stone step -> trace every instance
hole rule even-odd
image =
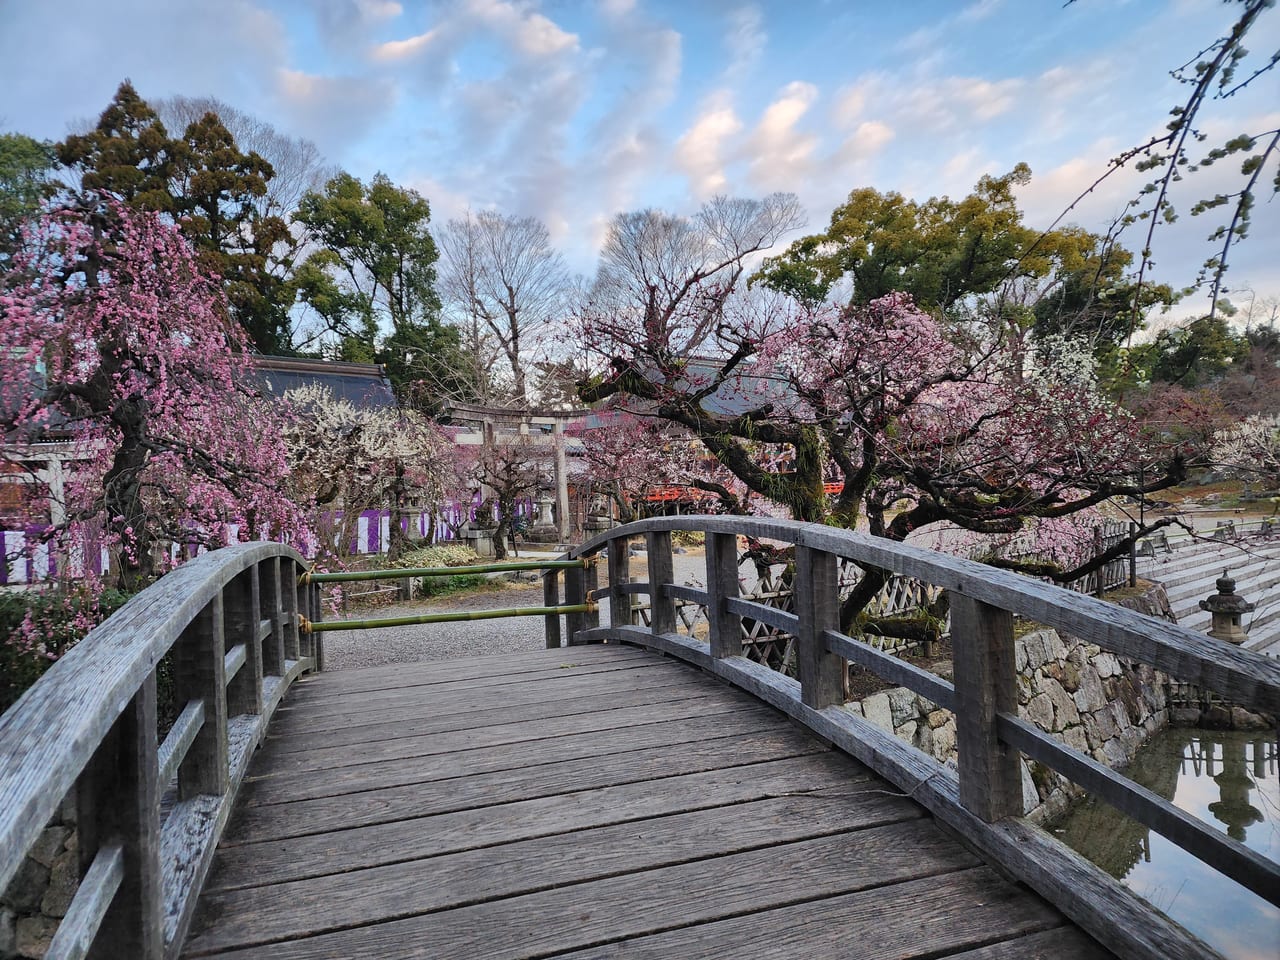
[[[1280,564],[1274,563],[1236,578],[1235,593],[1257,606],[1266,606],[1280,586]],[[1171,608],[1180,621],[1184,614],[1199,610],[1199,601],[1217,591],[1213,581],[1196,584],[1188,584],[1176,591],[1168,591]]]
[[[1185,584],[1197,582],[1203,580],[1210,582],[1219,576],[1224,568],[1239,580],[1244,570],[1268,563],[1280,563],[1280,549],[1270,545],[1262,546],[1250,545],[1248,551],[1232,546],[1215,546],[1199,550],[1191,562],[1177,564],[1156,562],[1152,564],[1149,558],[1146,564],[1139,563],[1139,575],[1162,583],[1168,591],[1173,591]]]

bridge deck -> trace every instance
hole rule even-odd
[[[723,957],[960,957],[971,960],[1109,957],[1042,900],[984,865],[899,791],[749,696],[682,664],[634,649],[612,645],[321,674],[300,684],[281,708],[243,788],[237,814],[221,845],[183,956],[189,957],[336,958]]]

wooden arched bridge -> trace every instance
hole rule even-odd
[[[321,612],[302,557],[283,546],[256,542],[215,551],[183,566],[135,598],[61,660],[0,721],[0,890],[9,885],[54,818],[75,816],[82,878],[46,956],[156,960],[178,957],[346,958],[726,957],[1184,958],[1214,956],[1210,949],[1022,817],[1021,757],[1025,755],[1080,784],[1274,903],[1280,901],[1280,868],[1016,715],[1013,616],[1059,628],[1256,710],[1280,714],[1280,663],[1081,595],[956,558],[818,525],[736,518],[684,517],[643,521],[609,531],[570,553],[570,561],[608,553],[608,579],[601,587],[593,563],[548,572],[548,603],[571,611],[548,619],[546,652],[323,673],[323,633],[304,629]],[[954,684],[839,632],[836,567],[841,558],[935,584],[951,592]],[[956,717],[959,768],[942,765],[842,705],[846,661],[914,690]],[[794,613],[739,597],[737,538],[742,533],[796,546]],[[796,637],[798,680],[742,657],[741,618],[767,623]],[[707,533],[707,587],[674,584],[670,533],[679,528]],[[677,632],[675,603],[684,598],[707,606],[708,640]],[[647,539],[648,579],[628,580],[627,543]],[[596,592],[610,596],[611,623],[602,627],[588,600]],[[635,623],[631,596],[649,595],[651,624]],[[157,701],[172,705],[164,739],[157,735]]]

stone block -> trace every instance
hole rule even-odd
[[[1045,664],[1046,656],[1044,631],[1037,630],[1027,634],[1022,638],[1025,648],[1027,660],[1027,670],[1034,671],[1038,670]]]
[[[1131,752],[1127,749],[1122,737],[1117,736],[1107,741],[1103,746],[1102,752],[1105,759],[1101,760],[1113,769],[1123,769],[1131,759]]]
[[[1015,671],[1019,674],[1024,674],[1027,670],[1028,660],[1025,642],[1023,638],[1016,638],[1014,642],[1015,662]]]
[[[1080,684],[1074,695],[1074,703],[1081,713],[1097,711],[1107,705],[1101,681],[1096,671],[1085,666],[1080,672]]]
[[[1054,731],[1060,730],[1067,726],[1080,722],[1080,714],[1072,697],[1061,684],[1047,677],[1043,686],[1043,692],[1049,699],[1053,707],[1053,715],[1052,722],[1045,728]]]
[[[843,705],[844,709],[853,714],[860,717],[864,716],[862,703],[857,701],[846,703]]]
[[[1041,693],[1031,700],[1025,711],[1025,717],[1045,730],[1052,730],[1054,715],[1053,700],[1045,693]]]
[[[1108,652],[1101,652],[1092,658],[1092,665],[1100,677],[1105,678],[1119,675],[1122,671],[1119,661],[1115,655]]]
[[[909,743],[914,743],[917,730],[919,726],[914,720],[910,720],[895,728],[895,735],[899,738]]]
[[[927,714],[927,720],[928,724],[931,729],[936,729],[944,725],[950,720],[952,715],[949,711],[941,709],[935,709]]]
[[[1067,649],[1063,640],[1056,630],[1048,629],[1043,632],[1046,663],[1054,663],[1062,661],[1066,658]]]
[[[57,921],[43,916],[34,916],[19,919],[16,926],[17,953],[21,957],[35,960],[44,956],[57,929]]]
[[[71,830],[63,826],[50,826],[45,829],[27,853],[28,856],[44,866],[51,867],[59,854],[63,852],[65,844],[71,834]]]
[[[1090,752],[1090,744],[1083,724],[1078,724],[1066,728],[1062,732],[1062,739],[1066,745],[1086,755]]]
[[[1270,726],[1264,717],[1240,707],[1231,707],[1231,718],[1232,728],[1236,730],[1269,730]]]
[[[921,716],[917,706],[917,696],[914,691],[900,687],[884,691],[888,699],[891,711],[893,725],[895,728],[908,721],[915,721]]]
[[[53,862],[47,891],[41,903],[41,910],[47,916],[59,918],[64,917],[79,884],[78,857],[73,852],[65,852]]]
[[[883,729],[889,731],[894,729],[892,712],[886,692],[881,691],[864,698],[862,702],[863,714],[866,720]]]
[[[1028,763],[1024,760],[1021,765],[1021,778],[1023,813],[1028,813],[1040,804],[1040,799]]]
[[[944,762],[952,762],[956,755],[956,725],[953,717],[948,722],[933,731],[933,755],[938,759]]]
[[[27,856],[17,871],[4,895],[4,900],[18,913],[25,913],[34,911],[44,896],[49,880],[50,869]]]

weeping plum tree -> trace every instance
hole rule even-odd
[[[191,244],[158,216],[90,192],[73,204],[50,210],[27,227],[23,247],[0,282],[0,325],[6,350],[0,360],[0,425],[10,442],[5,456],[23,462],[31,444],[64,437],[77,451],[57,514],[63,518],[47,532],[65,557],[83,543],[88,530],[99,530],[116,556],[115,584],[132,590],[160,572],[165,542],[221,545],[235,528],[240,538],[298,539],[305,529],[300,511],[284,494],[289,468],[279,416],[244,385],[236,370],[248,352],[247,336],[231,318],[220,284],[201,270]]]

